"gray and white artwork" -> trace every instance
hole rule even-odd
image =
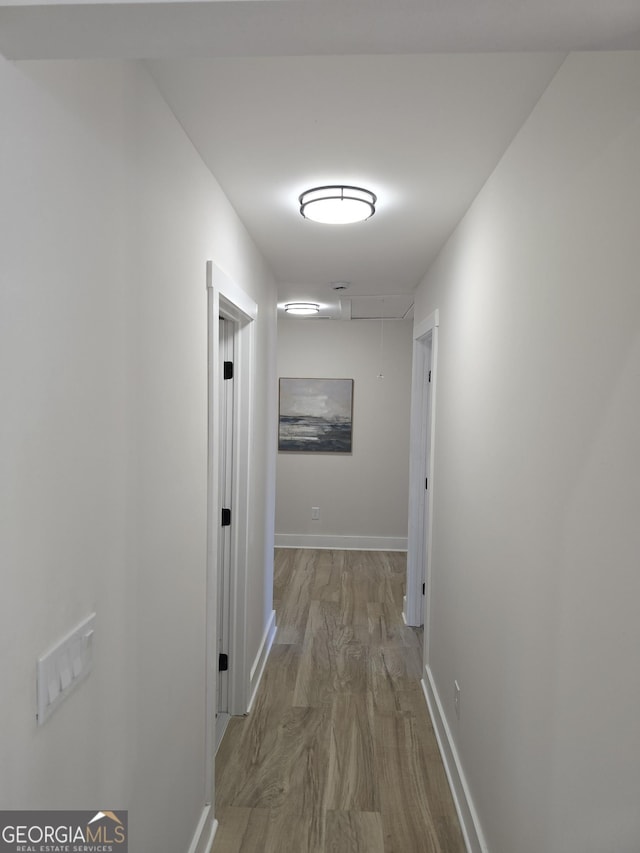
[[[279,421],[279,439],[278,450],[283,451],[337,453],[352,453],[353,379],[344,379],[280,378]]]

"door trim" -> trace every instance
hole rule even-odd
[[[255,322],[259,306],[213,262],[208,260],[206,267],[208,341],[208,431],[207,508],[206,629],[206,729],[205,741],[207,802],[214,802],[214,758],[216,741],[217,679],[217,563],[219,522],[221,509],[218,499],[220,432],[218,413],[221,376],[219,361],[219,317],[223,316],[234,323],[234,411],[233,440],[236,457],[233,476],[234,514],[231,577],[229,708],[230,714],[245,714],[249,700],[249,664],[247,660],[247,576],[246,572],[249,536],[249,475],[251,460],[250,426],[252,422],[252,408],[255,347]]]
[[[423,321],[414,326],[411,404],[409,514],[407,573],[407,591],[404,616],[408,625],[418,626],[424,624],[425,664],[428,660],[431,590],[431,569],[433,510],[435,487],[434,464],[439,313],[437,309]],[[429,500],[427,505],[425,494],[425,477],[429,478]],[[428,371],[431,371],[431,384],[428,383]],[[424,576],[425,595],[421,594]]]
[[[218,597],[216,614],[218,622],[216,630],[217,640],[218,666],[216,708],[216,751],[219,746],[229,720],[229,670],[220,671],[220,653],[230,654],[231,597],[230,593],[231,571],[233,564],[233,535],[234,511],[233,477],[236,461],[233,445],[234,401],[233,369],[230,378],[226,379],[226,371],[223,371],[223,381],[218,383],[220,437],[219,476],[218,490],[219,506],[226,507],[232,521],[231,525],[218,525],[217,568],[218,586],[217,591]],[[218,372],[224,362],[234,362],[235,323],[220,315],[218,322],[219,338],[219,351]]]

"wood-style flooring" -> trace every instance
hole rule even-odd
[[[465,847],[421,689],[422,633],[404,625],[401,614],[406,571],[406,555],[390,552],[276,550],[274,594],[278,631],[253,708],[248,717],[232,717],[216,758],[216,815],[220,823],[212,853],[464,853]]]

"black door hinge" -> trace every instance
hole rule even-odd
[[[221,524],[223,527],[231,525],[231,509],[227,508],[222,508],[221,515]]]
[[[219,672],[224,672],[228,671],[228,655],[224,653],[219,653],[219,663],[218,668]]]
[[[425,490],[428,490],[428,478],[426,478],[425,481]]]
[[[428,382],[431,383],[431,380],[432,372],[433,371],[429,370],[428,377]]]
[[[422,585],[422,594],[425,595],[425,592],[426,586],[424,582]]]
[[[224,361],[223,366],[223,376],[224,380],[234,379],[233,378],[234,373],[233,368],[233,361]]]

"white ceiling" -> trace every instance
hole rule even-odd
[[[0,0],[0,50],[9,58],[145,58],[163,95],[260,247],[279,282],[280,300],[312,298],[326,304],[332,317],[346,314],[329,282],[349,280],[348,298],[389,297],[369,303],[366,311],[376,313],[376,304],[404,312],[407,300],[392,301],[391,296],[410,296],[445,240],[449,236],[558,69],[567,51],[579,49],[640,49],[640,0],[329,0],[215,0],[211,2],[65,3],[24,4],[23,0]],[[311,186],[342,181],[371,188],[379,197],[378,211],[370,221],[341,228],[304,221],[297,210],[297,195]]]
[[[351,281],[350,294],[386,295],[412,292],[547,85],[562,59],[558,54],[524,54],[280,57],[154,62],[151,67],[159,87],[202,156],[225,190],[280,281],[280,298],[330,298],[330,281]],[[369,221],[346,226],[326,226],[302,219],[296,199],[305,188],[339,182],[371,188],[378,196],[377,212]]]

